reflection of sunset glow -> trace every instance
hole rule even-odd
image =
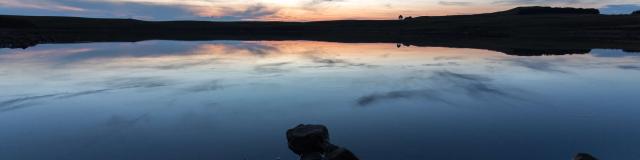
[[[2,54],[0,58],[3,72],[9,74],[17,74],[34,76],[43,79],[57,73],[55,68],[63,68],[65,74],[71,73],[94,74],[106,73],[103,77],[120,72],[161,72],[169,75],[184,74],[183,70],[200,71],[207,71],[213,68],[217,71],[245,73],[251,73],[256,66],[283,63],[287,64],[278,67],[292,69],[297,71],[312,72],[331,68],[342,69],[368,70],[367,67],[383,67],[378,69],[390,67],[434,69],[443,68],[457,68],[471,70],[483,69],[480,65],[492,68],[508,68],[509,63],[495,63],[487,61],[498,61],[511,58],[501,53],[475,49],[457,49],[430,47],[406,47],[396,48],[396,44],[347,44],[324,42],[300,41],[265,41],[243,42],[206,42],[185,48],[181,51],[172,51],[165,53],[161,50],[155,50],[154,45],[164,45],[151,41],[140,43],[141,47],[136,48],[146,48],[150,50],[132,50],[136,45],[125,45],[133,48],[118,50],[110,50],[108,57],[102,50],[108,49],[110,44],[99,45],[94,48],[63,48],[47,49],[37,47],[27,51],[15,50]],[[562,61],[551,58],[540,57],[540,59],[546,59],[552,62],[563,62],[563,66],[582,61],[592,61],[589,55],[575,55],[570,59],[562,58]],[[521,64],[530,66],[529,61],[517,61]],[[629,60],[620,59],[619,63],[628,63]],[[19,72],[8,68],[22,68]],[[39,73],[44,70],[49,70],[45,73]],[[273,69],[277,66],[269,66]]]

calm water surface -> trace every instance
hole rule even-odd
[[[640,159],[640,54],[613,50],[597,49],[588,54],[520,57],[486,50],[419,47],[396,48],[396,44],[349,44],[298,41],[264,42],[219,41],[203,42],[147,41],[135,43],[101,43],[41,45],[24,50],[0,49],[0,159],[157,159],[161,160],[208,159],[266,160],[271,159],[297,159],[286,147],[285,130],[301,123],[325,124],[330,128],[333,143],[349,148],[364,160],[465,159],[488,159],[567,160],[578,152],[587,152],[608,160]]]

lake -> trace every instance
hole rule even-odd
[[[594,49],[584,54],[520,56],[479,49],[401,46],[385,43],[339,43],[303,41],[145,41],[133,43],[103,43],[45,44],[26,49],[0,49],[0,159],[121,159],[156,159],[160,160],[207,159],[266,160],[284,159],[293,160],[298,158],[287,147],[284,131],[299,124],[323,124],[329,127],[333,143],[348,148],[363,160],[473,159],[567,160],[579,152],[590,153],[602,159],[640,159],[640,97],[640,54],[611,49]]]

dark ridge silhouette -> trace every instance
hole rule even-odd
[[[537,6],[534,6],[530,7],[518,7],[510,10],[499,12],[493,13],[496,14],[519,15],[543,15],[564,14],[600,14],[600,11],[598,9],[588,8],[567,8],[549,7]]]
[[[26,20],[17,18],[10,17],[6,17],[2,16],[4,17],[0,17],[0,29],[13,28],[18,28],[22,29],[27,28],[35,28],[35,25]]]
[[[638,10],[633,12],[632,11],[632,15],[640,15],[640,10]]]

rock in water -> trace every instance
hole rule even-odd
[[[319,153],[323,153],[328,148],[329,144],[329,134],[328,130],[325,126],[321,125],[305,125],[301,124],[294,128],[288,130],[287,133],[288,146],[293,152],[299,155],[318,152]]]
[[[598,159],[591,155],[586,153],[579,153],[575,156],[574,160],[598,160]]]
[[[322,125],[307,125],[301,124],[294,128],[288,130],[286,134],[289,148],[295,153],[301,156],[301,160],[359,160],[352,152],[347,149],[331,144],[328,130],[326,126]]]

